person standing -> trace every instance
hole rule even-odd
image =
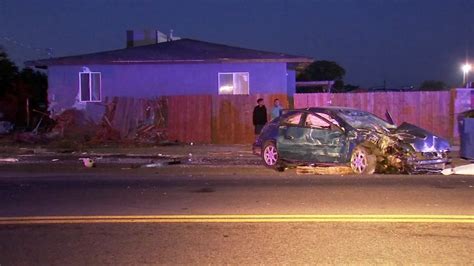
[[[258,105],[254,107],[253,114],[253,124],[255,128],[255,135],[259,135],[262,129],[266,123],[267,121],[267,111],[262,98],[258,98],[257,103]]]
[[[271,120],[272,120],[280,116],[283,109],[278,98],[274,100],[274,105],[271,112]]]

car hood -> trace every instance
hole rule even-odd
[[[399,140],[410,145],[415,151],[420,152],[434,152],[447,151],[451,150],[450,144],[447,140],[436,135],[422,128],[416,126],[409,123],[403,122],[398,128],[393,131],[393,134],[396,135]]]

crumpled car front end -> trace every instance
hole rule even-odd
[[[364,130],[358,129],[357,132],[356,142],[363,142],[370,146],[373,146],[373,151],[377,158],[377,172],[384,173],[407,173],[411,174],[422,173],[440,173],[450,161],[448,155],[451,149],[449,142],[423,129],[407,123],[403,123],[400,127],[389,130],[365,129]]]
[[[402,172],[411,174],[422,173],[439,173],[451,162],[448,156],[451,149],[450,145],[448,141],[433,134],[423,129],[407,123],[403,123],[399,128],[384,132],[376,131],[366,132],[364,135],[366,140],[376,146],[378,152],[377,156],[378,160],[378,172]]]
[[[405,165],[406,163],[407,172],[412,173],[441,172],[445,167],[445,166],[451,162],[448,156],[451,149],[449,142],[445,139],[437,136],[417,126],[408,123],[404,123],[395,130],[394,134],[399,140],[401,144],[407,149],[406,160]]]

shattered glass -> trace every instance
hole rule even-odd
[[[376,116],[367,112],[360,111],[356,110],[340,110],[340,117],[352,127],[358,129],[364,128],[369,129],[375,129],[379,131],[385,131],[388,129],[395,129],[395,126]]]

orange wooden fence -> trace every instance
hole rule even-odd
[[[254,129],[252,122],[252,113],[258,98],[263,98],[269,116],[270,114],[274,99],[279,98],[281,103],[285,108],[289,107],[290,102],[286,94],[256,94],[254,95],[238,95],[216,96],[205,95],[185,96],[166,96],[168,107],[167,131],[169,140],[176,140],[182,142],[228,144],[235,143],[250,144],[255,140]]]
[[[107,121],[111,121],[111,127],[118,131],[122,139],[133,139],[143,131],[147,131],[143,138],[150,134],[152,125],[155,131],[160,132],[162,128],[166,133],[166,138],[172,141],[184,142],[229,144],[236,143],[246,143],[251,144],[255,138],[252,120],[252,112],[258,98],[263,98],[269,117],[274,99],[279,98],[284,108],[289,108],[289,101],[287,96],[283,94],[256,94],[251,96],[245,95],[213,96],[209,95],[163,96],[152,99],[142,99],[127,97],[113,97],[106,102],[115,104],[113,115],[109,116]],[[148,119],[150,112],[154,113],[153,119]],[[146,120],[144,130],[139,129]]]
[[[333,94],[323,93],[301,94],[295,94],[294,99],[294,104],[295,108],[302,108],[322,106],[339,106],[352,107],[368,111],[384,118],[386,110],[390,112],[396,123],[400,124],[405,121],[419,126],[448,139],[453,139],[454,115],[452,106],[453,100],[451,91],[429,91],[424,92],[390,92],[356,93]]]
[[[182,142],[211,143],[211,117],[212,97],[207,95],[200,95],[198,96],[166,96],[168,103],[167,133],[170,140],[176,140]]]
[[[456,115],[461,112],[471,107],[471,90],[452,90],[451,91],[405,92],[346,93],[342,94],[315,93],[311,94],[296,94],[291,98],[284,94],[229,95],[225,96],[198,95],[188,96],[162,96],[156,99],[146,100],[123,98],[118,98],[112,126],[120,131],[122,138],[136,135],[142,131],[133,129],[147,118],[146,110],[151,106],[159,117],[154,119],[157,130],[165,129],[168,140],[184,142],[230,144],[234,143],[251,144],[255,138],[252,122],[252,113],[258,98],[263,98],[269,116],[273,105],[273,99],[279,98],[284,108],[301,108],[333,105],[340,106],[353,107],[371,112],[383,118],[387,109],[398,125],[405,121],[424,128],[448,139],[457,141],[458,137],[457,130]],[[165,123],[159,122],[165,119]]]
[[[272,108],[274,99],[278,98],[284,108],[289,108],[289,100],[286,94],[256,94],[254,95],[238,95],[216,96],[212,96],[212,143],[222,144],[233,143],[250,144],[255,140],[254,129],[252,122],[253,109],[257,104],[256,102],[258,98],[263,98],[269,117]]]

